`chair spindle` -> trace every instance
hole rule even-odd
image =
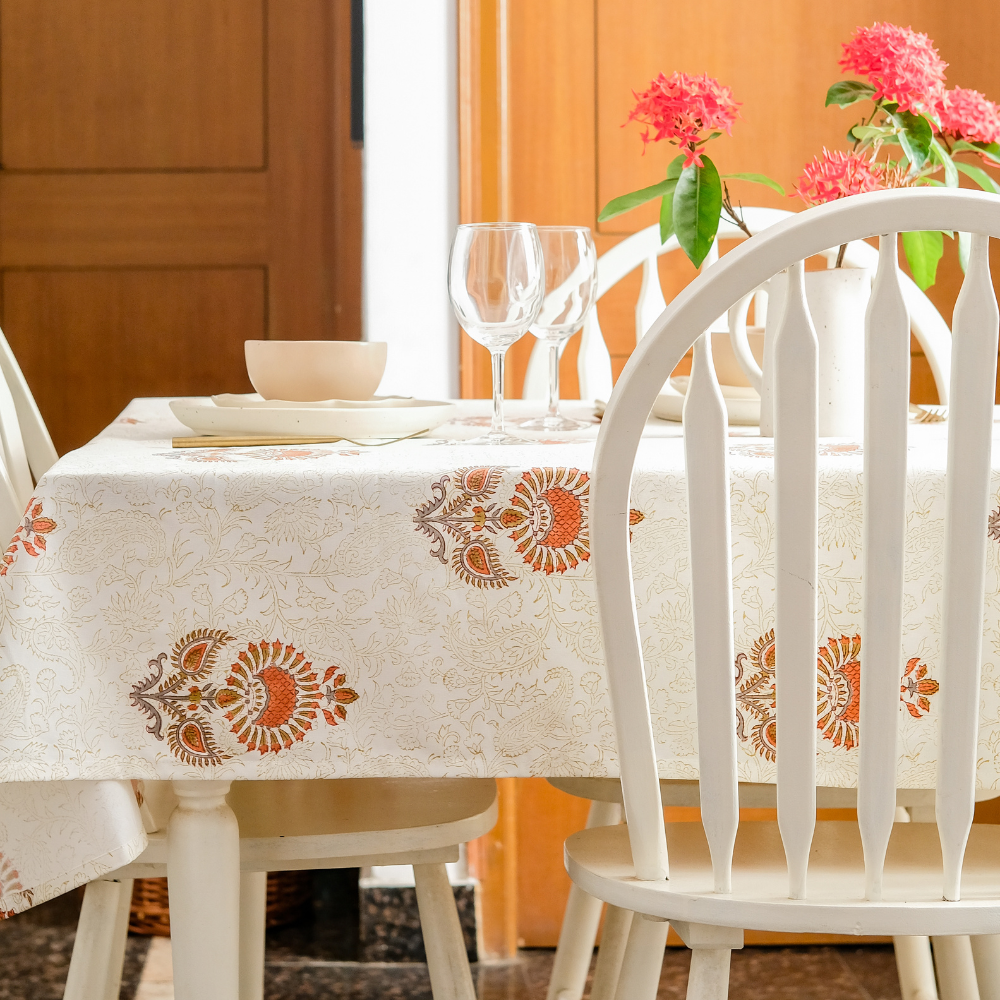
[[[943,856],[945,900],[959,900],[963,858],[974,811],[986,558],[984,539],[988,522],[990,491],[990,459],[1000,317],[989,271],[989,237],[973,233],[966,276],[954,311],[946,483],[944,600],[941,640],[942,664],[942,697],[936,804],[936,816]]]
[[[805,898],[809,854],[815,826],[816,793],[817,603],[818,492],[817,471],[818,427],[818,342],[805,299],[804,264],[800,261],[790,267],[787,299],[775,343],[776,400],[775,405],[776,554],[776,611],[775,638],[778,823],[788,865],[790,898]]]
[[[879,264],[866,317],[865,371],[865,419],[863,473],[863,581],[864,591],[860,723],[861,736],[858,787],[858,818],[865,859],[867,899],[881,900],[884,862],[895,813],[896,750],[902,656],[903,572],[910,353],[909,317],[899,280],[896,233],[880,236]]]
[[[736,746],[730,504],[728,465],[728,416],[712,362],[710,334],[703,334],[694,346],[690,383],[684,406],[685,456],[689,518],[689,544],[691,553],[701,815],[711,853],[715,892],[732,892],[732,859],[739,817]]]

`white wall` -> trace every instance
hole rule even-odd
[[[458,216],[458,168],[457,33],[455,0],[364,0],[364,338],[389,343],[387,369],[378,393],[447,398],[458,396],[458,342],[456,322],[448,299],[446,281],[447,257]]]

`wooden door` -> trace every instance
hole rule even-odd
[[[84,444],[135,396],[250,391],[243,360],[244,339],[357,339],[360,335],[360,151],[350,143],[350,0],[0,0],[0,284],[2,323],[60,451]]]
[[[679,5],[657,0],[460,0],[460,173],[462,221],[511,220],[591,226],[600,254],[657,219],[655,204],[598,225],[597,212],[612,197],[658,181],[672,151],[652,146],[643,157],[638,126],[623,127],[636,90],[661,71],[707,72],[729,85],[744,106],[731,136],[713,145],[712,154],[724,172],[766,172],[790,190],[801,169],[824,146],[840,149],[853,113],[823,106],[827,87],[839,77],[840,44],[860,25],[886,19],[928,33],[949,63],[949,85],[975,88],[1000,101],[1000,64],[992,57],[1000,41],[1000,22],[988,0],[951,8],[930,0],[849,0],[834,6],[780,0],[764,5],[725,0],[710,4]],[[504,932],[491,937],[493,953],[509,951],[517,939],[529,946],[554,945],[569,884],[561,865],[563,836],[581,825],[587,806],[536,779],[527,779],[505,789],[506,825],[491,836],[507,840],[487,856],[507,858],[506,865],[482,866],[488,890],[503,898]],[[616,378],[635,345],[633,312],[641,275],[635,271],[601,300],[598,310]],[[490,387],[489,354],[462,334],[461,383],[464,397],[487,397]],[[930,296],[949,321],[961,278],[954,248],[949,245]],[[660,278],[668,302],[696,273],[688,261],[676,252],[660,259]],[[508,352],[506,392],[518,397],[534,339],[528,334]],[[933,403],[938,399],[926,360],[914,343],[911,399]],[[739,192],[745,202],[801,211],[799,200],[748,185]],[[576,395],[576,336],[565,352],[561,371],[564,396]],[[993,279],[1000,286],[1000,252],[994,246]]]

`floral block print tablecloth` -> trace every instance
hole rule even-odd
[[[465,402],[458,418],[431,437],[377,448],[335,444],[299,447],[172,450],[170,437],[185,432],[162,400],[137,400],[95,441],[65,457],[43,478],[0,567],[0,782],[31,782],[188,777],[259,778],[390,776],[616,775],[618,766],[598,629],[587,516],[596,427],[522,447],[486,448],[445,442],[480,432],[488,403]],[[632,493],[632,561],[660,770],[664,777],[696,778],[697,762],[684,472],[680,426],[652,419],[639,451]],[[819,620],[817,626],[819,780],[832,786],[854,783],[859,743],[859,679],[864,660],[861,609],[861,445],[830,440],[821,447]],[[731,457],[737,697],[741,780],[765,781],[775,774],[773,443],[733,428]],[[910,429],[904,636],[900,659],[899,782],[906,787],[933,787],[939,690],[946,423]],[[1000,505],[982,535],[989,552],[979,764],[980,785],[1000,788]]]

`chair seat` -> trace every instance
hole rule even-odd
[[[808,900],[787,899],[788,878],[783,848],[776,822],[748,822],[740,825],[734,854],[732,895],[714,894],[710,855],[701,823],[666,823],[670,878],[659,883],[635,879],[627,826],[589,828],[572,836],[564,844],[567,873],[584,891],[621,908],[663,918],[692,923],[786,932],[880,935],[974,935],[1000,933],[1000,826],[974,825],[968,843],[962,879],[962,901],[949,903],[942,899],[942,861],[936,825],[929,823],[895,823],[886,860],[883,901],[865,902],[863,853],[858,826],[853,822],[817,822],[809,863]]]
[[[497,818],[496,784],[493,779],[356,778],[332,780],[234,781],[226,798],[239,823],[241,867],[244,871],[268,871],[315,867],[353,867],[359,864],[407,863],[455,860],[457,845],[481,836],[494,826]],[[148,874],[150,867],[163,868],[167,859],[166,816],[154,816],[162,829],[150,834],[148,848],[120,877]]]

